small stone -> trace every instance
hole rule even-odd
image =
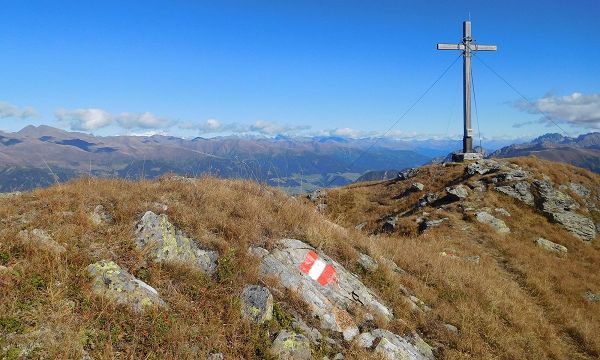
[[[367,224],[368,223],[365,222],[361,223],[355,226],[355,229],[358,230],[362,230]]]
[[[419,231],[423,232],[428,229],[439,226],[444,222],[449,220],[450,219],[446,217],[441,219],[429,220],[423,219],[420,223]]]
[[[567,253],[568,249],[564,246],[543,238],[539,238],[534,242],[540,247],[546,250],[556,252],[563,253]]]
[[[333,358],[333,360],[344,360],[345,358],[343,354],[341,353],[337,353]]]
[[[109,224],[114,223],[114,220],[112,216],[107,212],[103,206],[104,205],[99,205],[94,208],[94,210],[90,215],[90,219],[94,225],[101,225],[99,224],[105,223]]]
[[[511,217],[511,215],[506,209],[502,208],[496,208],[493,210],[497,213],[502,215],[506,217]]]
[[[207,356],[207,360],[224,360],[224,355],[221,353],[212,353]]]
[[[241,296],[242,307],[241,308],[242,315],[246,318],[254,322],[259,324],[272,319],[273,309],[273,297],[268,289],[257,285],[247,285],[243,290]]]
[[[444,324],[444,326],[449,332],[457,334],[458,332],[458,328],[455,326],[451,324]]]
[[[309,200],[314,202],[320,199],[326,198],[327,196],[327,192],[323,190],[318,189],[308,194],[307,197]]]
[[[309,340],[305,336],[284,330],[281,330],[274,341],[270,351],[271,355],[278,359],[284,360],[310,360],[312,357]]]
[[[600,295],[594,293],[590,291],[585,292],[585,296],[586,300],[592,303],[600,302]]]
[[[469,262],[471,262],[475,264],[479,264],[481,259],[480,256],[467,256],[463,258]]]
[[[497,233],[504,234],[510,233],[510,228],[501,220],[496,218],[487,212],[481,211],[476,213],[476,218],[478,222],[491,226]]]
[[[321,203],[322,204],[318,204],[316,207],[317,212],[321,213],[325,212],[327,208],[327,204]]]
[[[358,262],[366,271],[370,272],[374,272],[378,269],[378,265],[376,261],[371,257],[365,254],[361,253],[359,253]]]

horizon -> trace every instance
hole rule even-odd
[[[600,53],[600,40],[594,36],[600,5],[589,0],[567,5],[555,1],[544,5],[511,1],[498,6],[467,1],[451,4],[437,1],[436,6],[379,1],[367,4],[358,1],[321,3],[310,1],[294,4],[287,3],[226,1],[219,4],[178,2],[134,2],[126,8],[112,1],[91,5],[62,0],[60,6],[36,2],[5,5],[6,21],[0,25],[6,56],[1,59],[5,84],[0,93],[0,130],[12,133],[28,125],[43,125],[102,136],[155,134],[185,138],[230,136],[301,137],[333,136],[356,139],[385,137],[398,140],[457,139],[462,138],[461,71],[458,62],[411,113],[388,132],[389,128],[457,55],[435,50],[436,42],[459,42],[462,23],[470,14],[475,39],[482,43],[498,45],[498,51],[480,57],[533,102],[526,103],[474,58],[473,64],[478,110],[472,114],[476,135],[488,140],[529,139],[548,133],[564,133],[542,116],[547,115],[572,137],[600,129],[600,73],[594,60]],[[556,45],[559,41],[569,42],[569,53]]]

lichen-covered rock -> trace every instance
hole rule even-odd
[[[149,307],[157,306],[162,307],[166,306],[164,302],[159,296],[157,291],[149,285],[133,276],[114,262],[103,260],[98,262],[91,264],[86,268],[92,279],[92,291],[96,294],[106,298],[120,305],[128,306],[135,311],[143,311]]]
[[[465,171],[469,175],[473,175],[477,174],[482,175],[500,170],[502,166],[499,162],[489,159],[482,159],[475,162],[468,164]]]
[[[248,285],[243,290],[241,296],[241,312],[244,317],[254,322],[259,324],[272,319],[273,309],[273,296],[267,288],[256,285]]]
[[[491,226],[497,233],[503,234],[510,233],[510,229],[503,221],[484,211],[480,211],[476,213],[476,220],[481,223]]]
[[[31,231],[24,230],[19,233],[21,240],[30,244],[37,247],[42,248],[55,254],[61,254],[66,252],[66,248],[54,240],[52,238],[46,231],[39,229],[34,229]]]
[[[584,185],[577,183],[570,182],[567,184],[567,188],[569,189],[579,196],[583,198],[588,198],[591,194],[591,190],[584,186]]]
[[[323,336],[319,330],[309,326],[298,314],[292,313],[294,319],[292,322],[292,328],[297,331],[305,335],[310,341],[312,343],[316,345],[320,343],[323,338]]]
[[[304,336],[300,334],[296,334],[285,330],[281,330],[274,341],[270,350],[271,355],[280,360],[312,360],[312,355],[309,340]]]
[[[496,191],[503,193],[520,201],[528,205],[533,206],[534,204],[534,197],[531,191],[529,182],[522,181],[521,182],[517,182],[511,185],[501,186],[495,187]]]
[[[447,198],[454,201],[461,200],[468,197],[469,193],[468,188],[464,185],[457,185],[455,186],[447,187],[446,190],[447,194]]]
[[[350,340],[358,334],[358,327],[348,311],[350,307],[359,307],[370,313],[390,319],[394,316],[391,309],[386,306],[359,280],[357,276],[349,272],[341,265],[322,253],[318,253],[319,260],[331,266],[335,269],[335,280],[323,285],[312,278],[310,272],[306,273],[300,270],[309,254],[317,252],[314,248],[304,242],[293,239],[283,239],[276,242],[274,249],[270,252],[264,249],[259,250],[255,248],[249,252],[261,257],[260,275],[264,277],[274,277],[278,279],[283,287],[296,292],[308,306],[313,316],[319,319],[323,329],[341,333],[346,340]]]
[[[594,222],[590,219],[582,215],[568,211],[561,211],[563,212],[547,213],[548,217],[553,221],[559,224],[574,235],[584,241],[591,241],[595,239],[596,235],[596,230]]]
[[[567,253],[568,249],[564,246],[543,238],[539,238],[534,242],[540,247],[546,250],[556,252],[563,253]]]
[[[371,257],[365,254],[361,253],[360,252],[358,258],[358,262],[366,271],[370,272],[374,272],[378,269],[378,265],[376,261]]]
[[[424,189],[424,185],[422,183],[416,182],[412,184],[408,190],[410,192],[418,192],[423,190]]]
[[[419,170],[418,168],[411,168],[399,172],[397,178],[400,180],[406,180],[416,176],[418,174]]]
[[[541,210],[547,213],[573,210],[579,208],[579,204],[569,195],[553,188],[552,184],[547,181],[535,181],[534,183],[538,192],[541,202]]]
[[[387,330],[381,329],[377,329],[360,334],[357,338],[357,345],[366,348],[372,348],[377,353],[381,354],[385,359],[392,360],[421,360],[434,359],[433,353],[431,347],[422,340],[416,333],[409,339],[403,337],[395,334]]]
[[[186,263],[196,267],[209,274],[213,273],[216,269],[218,256],[218,252],[211,250],[205,250],[200,248],[193,239],[187,236],[173,225],[164,214],[158,215],[148,210],[137,225],[136,234],[136,244],[140,250],[147,251],[152,260],[156,262],[171,262]]]
[[[90,215],[90,219],[94,225],[101,225],[99,224],[105,223],[109,224],[114,223],[114,219],[113,218],[105,209],[103,205],[99,205],[94,208],[94,210]]]

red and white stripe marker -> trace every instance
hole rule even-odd
[[[300,266],[301,272],[308,276],[319,283],[324,286],[334,281],[335,276],[336,272],[335,268],[331,265],[319,258],[315,251],[310,250],[307,254],[304,261]]]

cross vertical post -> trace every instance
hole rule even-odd
[[[472,82],[471,77],[471,62],[472,52],[479,51],[496,51],[498,46],[492,45],[479,45],[474,42],[471,31],[471,21],[463,21],[463,38],[461,44],[437,44],[437,50],[461,50],[463,54],[463,126],[464,133],[463,140],[463,154],[473,153],[473,131],[471,125],[471,86]]]

